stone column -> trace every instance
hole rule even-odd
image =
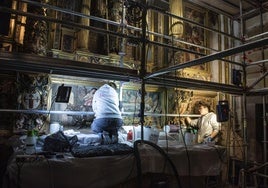
[[[171,17],[171,33],[169,33],[177,38],[178,38],[182,37],[183,33],[183,21],[179,19],[173,17],[172,19]],[[178,16],[183,17],[183,9],[182,0],[171,0],[170,3],[170,8],[171,14]]]
[[[85,29],[81,29],[78,34],[77,46],[78,50],[88,50],[89,36],[89,30]],[[86,15],[90,15],[90,8],[91,0],[83,0],[82,3],[81,13],[85,14]],[[89,26],[90,24],[90,19],[85,17],[81,17],[80,23],[85,26]]]
[[[183,21],[174,17],[171,17],[170,24],[171,22],[170,31],[170,35],[175,39],[179,39],[183,37],[184,30]],[[181,17],[183,17],[183,5],[182,0],[171,0],[170,3],[170,8],[171,14]],[[176,51],[173,58],[176,63],[181,63],[184,61],[183,56],[184,56],[182,52],[181,51],[177,51],[177,53]],[[173,46],[181,46],[181,43],[177,42],[174,42]]]

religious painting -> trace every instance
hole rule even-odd
[[[205,54],[206,52],[204,48],[201,47],[206,46],[205,40],[206,42],[205,30],[201,27],[199,26],[205,26],[207,18],[206,20],[207,15],[205,11],[186,3],[184,6],[184,17],[189,20],[191,21],[189,22],[184,21],[184,36],[185,40],[187,43],[185,47],[189,50],[193,52],[191,53],[185,53],[184,60],[184,62],[188,62],[199,58],[202,57],[201,54]],[[195,66],[189,68],[197,69],[203,71],[208,71],[208,65],[206,64],[203,64]]]
[[[58,122],[62,125],[71,127],[82,128],[89,127],[94,119],[94,115],[92,107],[92,103],[93,97],[95,92],[99,87],[101,83],[96,82],[89,80],[85,80],[81,79],[81,80],[73,78],[74,79],[63,77],[52,77],[51,91],[50,96],[51,94],[50,108],[55,111],[57,111],[60,113],[50,114],[50,122]],[[64,102],[57,102],[55,99],[61,86],[65,86],[71,88],[69,100]]]
[[[124,122],[125,125],[135,125],[140,124],[140,113],[141,95],[141,91],[139,87],[134,87],[125,86],[127,87],[123,87],[122,94],[123,98],[122,99],[123,114]],[[163,111],[162,107],[163,99],[163,92],[161,92],[159,88],[153,88],[147,87],[144,101],[145,99],[144,115],[145,113],[144,120],[144,125],[147,126],[161,126],[161,118],[158,116],[154,116],[157,114],[161,114]]]

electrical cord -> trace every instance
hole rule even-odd
[[[174,164],[170,158],[164,151],[162,148],[155,144],[149,141],[143,140],[136,140],[134,143],[134,155],[136,159],[137,163],[136,162],[137,168],[138,186],[140,188],[142,187],[142,173],[141,160],[138,145],[141,144],[145,144],[149,145],[158,151],[159,151],[160,154],[165,157],[165,158],[169,163],[171,166],[177,182],[178,188],[182,187],[180,181],[178,172]]]

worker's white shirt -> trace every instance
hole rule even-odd
[[[122,118],[121,115],[121,113],[119,109],[119,99],[116,90],[107,84],[106,84],[102,86],[94,93],[92,107],[95,114],[96,119],[99,118]]]
[[[190,124],[191,125],[195,127],[198,127],[198,143],[202,143],[205,137],[210,136],[213,131],[219,131],[220,129],[220,123],[217,122],[217,117],[215,113],[211,112],[210,112],[203,116],[202,116],[199,118],[191,121]]]

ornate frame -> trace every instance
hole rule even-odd
[[[205,54],[205,50],[194,46],[195,45],[205,46],[206,36],[205,30],[199,26],[191,23],[185,22],[184,25],[184,36],[185,40],[193,45],[184,46],[188,49],[196,52]],[[207,15],[206,11],[203,10],[186,3],[184,5],[184,17],[192,21],[202,25],[206,25],[207,21]],[[199,57],[198,55],[186,53],[185,54],[184,60],[185,62],[193,60]],[[201,65],[197,66],[199,67],[193,67],[193,68],[201,70],[208,70],[207,66]]]
[[[62,27],[61,45],[61,50],[65,52],[70,52],[70,53],[74,52],[75,48],[75,32],[73,30],[65,28]]]
[[[190,45],[185,45],[185,48],[194,51],[198,53],[206,54],[207,53],[205,49],[201,49],[194,45],[206,46],[206,31],[202,28],[197,25],[192,24],[184,22],[184,37],[186,41],[193,44],[192,46]],[[183,69],[183,70],[179,72],[181,77],[191,78],[209,81],[211,76],[210,75],[210,67],[209,63],[199,65]],[[207,11],[204,10],[187,3],[183,3],[184,9],[184,17],[190,20],[198,23],[202,25],[207,25]],[[201,57],[197,54],[195,54],[185,53],[184,57],[183,58],[183,62],[187,62]]]

